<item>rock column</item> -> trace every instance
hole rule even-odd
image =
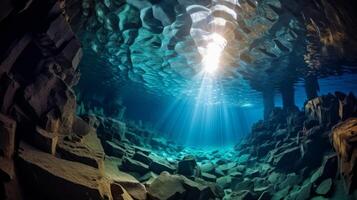
[[[274,88],[272,87],[266,87],[262,92],[264,108],[264,119],[266,119],[270,116],[269,115],[273,109],[275,105],[274,100]]]
[[[294,88],[293,82],[290,82],[288,81],[282,84],[281,85],[280,89],[282,97],[283,106],[284,110],[287,110],[292,109],[296,107],[295,105]]]
[[[318,96],[319,86],[318,81],[316,77],[317,76],[311,75],[307,75],[304,80],[305,84],[305,91],[307,96],[307,100],[310,100],[317,97]]]

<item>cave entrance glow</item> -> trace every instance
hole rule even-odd
[[[208,44],[206,46],[202,61],[204,69],[204,71],[211,74],[215,72],[219,67],[221,55],[227,43],[226,39],[220,35],[216,33],[214,33],[210,35]]]

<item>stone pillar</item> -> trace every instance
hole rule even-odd
[[[317,97],[318,96],[318,92],[320,88],[319,87],[318,81],[315,75],[307,75],[304,80],[305,84],[305,91],[307,96],[307,100],[310,100]]]
[[[294,90],[294,86],[293,82],[289,81],[288,81],[284,83],[283,83],[280,88],[281,94],[282,95],[283,109],[287,110],[296,108],[295,103]]]
[[[274,88],[272,87],[266,87],[262,92],[264,108],[264,119],[266,119],[270,116],[269,115],[273,109],[275,105],[274,98]]]

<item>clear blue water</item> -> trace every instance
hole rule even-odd
[[[184,97],[180,98],[158,96],[157,94],[150,94],[140,90],[133,90],[131,86],[123,91],[123,103],[127,108],[126,113],[126,117],[137,122],[141,121],[146,128],[153,130],[156,134],[163,135],[176,142],[188,146],[208,147],[234,145],[244,137],[250,133],[251,127],[254,123],[263,118],[263,109],[261,97],[257,94],[249,101],[244,105],[234,105],[224,102],[213,104],[206,104],[207,94],[201,94],[201,98]],[[324,78],[319,80],[320,88],[319,95],[341,91],[346,93],[351,92],[357,93],[357,76],[348,74],[341,76]],[[297,106],[302,109],[306,100],[306,96],[303,83],[297,83],[295,87],[295,101]],[[275,98],[276,106],[282,106],[281,96],[276,93]]]

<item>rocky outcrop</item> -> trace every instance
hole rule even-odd
[[[109,183],[100,174],[95,168],[79,163],[65,160],[57,158],[52,155],[39,151],[26,144],[22,143],[20,146],[19,160],[19,164],[18,164],[23,182],[27,183],[26,191],[27,196],[31,198],[48,199],[86,199],[90,198],[101,199],[110,198]]]
[[[356,142],[357,138],[357,118],[350,118],[345,121],[338,124],[333,128],[332,133],[332,137],[333,145],[339,157],[339,165],[340,171],[346,183],[346,188],[348,192],[351,192],[357,188],[357,176],[356,172],[357,166],[357,146]]]

